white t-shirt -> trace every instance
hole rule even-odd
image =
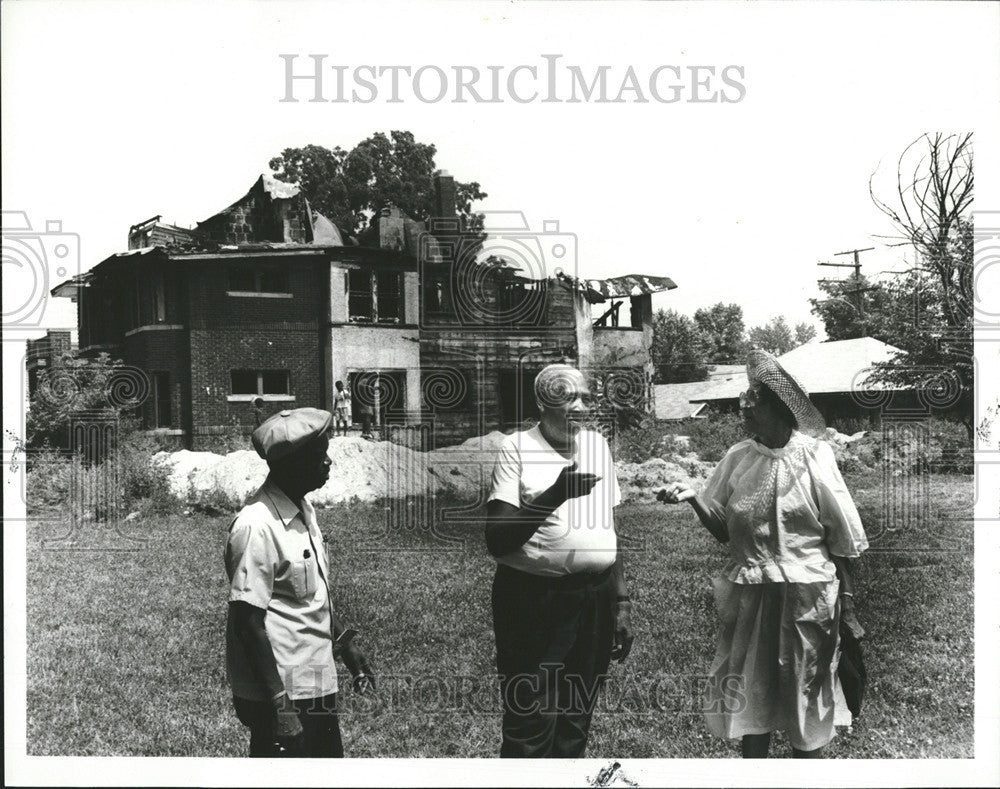
[[[489,500],[501,500],[520,508],[552,486],[562,469],[576,462],[578,471],[597,474],[603,477],[588,495],[568,500],[550,514],[530,539],[518,549],[496,560],[500,563],[535,575],[558,576],[581,572],[599,572],[612,565],[616,558],[617,544],[612,508],[620,503],[621,496],[609,447],[601,433],[583,429],[575,436],[572,458],[567,459],[554,450],[537,427],[514,433],[501,443],[494,469]]]

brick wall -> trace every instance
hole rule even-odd
[[[191,283],[189,312],[192,328],[233,327],[257,328],[264,324],[273,324],[272,328],[304,329],[307,325],[318,330],[317,321],[325,317],[325,307],[329,285],[329,264],[317,256],[244,259],[233,255],[233,260],[225,259],[179,263],[189,270],[186,279]],[[264,265],[279,266],[287,271],[289,298],[229,296],[230,285],[229,274],[231,266]]]
[[[421,372],[425,378],[436,371],[453,369],[464,373],[470,388],[470,395],[461,409],[436,410],[433,414],[437,445],[452,444],[481,433],[513,426],[504,416],[512,410],[511,387],[522,386],[520,379],[530,379],[529,385],[538,369],[548,364],[566,361],[575,364],[574,335],[573,329],[541,335],[532,330],[504,331],[466,327],[458,329],[421,332],[420,351]]]
[[[250,401],[230,402],[227,398],[231,393],[231,369],[289,370],[290,388],[295,401],[266,402],[264,409],[266,415],[285,408],[312,407],[329,408],[324,393],[324,366],[320,336],[318,330],[292,330],[261,326],[251,331],[234,328],[197,329],[191,331],[191,347],[192,449],[199,449],[211,444],[212,437],[227,430],[236,421],[248,434],[254,423],[254,408]]]
[[[155,373],[163,372],[168,374],[170,391],[169,398],[173,429],[190,429],[189,416],[191,401],[190,378],[190,349],[188,332],[182,329],[141,331],[125,338],[122,347],[122,359],[128,364],[140,369],[148,376],[150,388],[148,398],[141,407],[140,412],[144,429],[156,428],[153,380]]]
[[[329,360],[325,351],[329,263],[312,255],[297,259],[288,257],[262,263],[276,263],[287,269],[289,298],[228,296],[228,266],[225,260],[187,261],[189,283],[190,342],[191,444],[193,449],[212,448],[219,434],[234,431],[234,423],[247,434],[255,425],[255,413],[251,400],[231,401],[231,370],[288,370],[293,401],[265,401],[264,416],[286,408],[310,407],[329,408],[326,383]]]

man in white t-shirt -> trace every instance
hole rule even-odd
[[[488,506],[486,545],[498,564],[492,592],[492,605],[504,709],[501,757],[581,757],[585,750],[592,713],[611,658],[623,661],[631,648],[630,603],[625,587],[612,510],[621,500],[610,449],[601,433],[580,428],[579,420],[588,413],[590,394],[584,375],[569,365],[549,365],[536,377],[534,388],[540,414],[539,426],[509,435],[499,447]]]

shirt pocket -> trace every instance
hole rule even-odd
[[[317,587],[317,573],[315,561],[309,560],[291,562],[289,569],[289,580],[295,597],[301,599],[310,599],[315,595]]]

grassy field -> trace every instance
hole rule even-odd
[[[222,558],[227,518],[199,514],[146,516],[125,525],[147,539],[138,551],[82,551],[53,547],[28,551],[28,753],[36,755],[244,756],[249,738],[233,714],[225,677],[223,639],[226,592]],[[457,542],[388,522],[385,506],[347,506],[319,512],[337,571],[332,583],[339,612],[364,635],[362,643],[382,679],[378,699],[364,700],[345,692],[342,728],[349,757],[493,757],[499,748],[499,713],[492,693],[494,648],[488,600],[493,568],[484,548],[479,521],[464,514],[442,529]],[[973,753],[973,663],[972,478],[933,477],[928,491],[932,516],[885,532],[879,526],[883,495],[876,479],[847,479],[872,536],[872,548],[859,563],[858,617],[869,632],[866,652],[871,683],[863,717],[831,745],[831,757],[971,757]],[[618,509],[619,528],[629,548],[626,567],[635,604],[636,643],[627,664],[615,666],[593,724],[590,757],[736,757],[735,744],[710,738],[696,709],[699,677],[710,665],[716,625],[708,578],[724,563],[724,551],[694,520],[688,509],[626,504]],[[47,512],[29,526],[29,546],[62,532],[57,513]],[[778,738],[774,754],[788,755],[787,743]]]

